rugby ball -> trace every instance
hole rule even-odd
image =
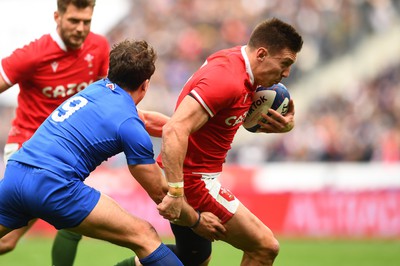
[[[281,113],[282,114],[286,114],[288,110],[288,106],[290,98],[290,95],[287,89],[282,83],[272,85],[271,87],[265,87],[259,86],[256,90],[253,97],[253,102],[248,111],[245,119],[243,123],[243,127],[247,130],[251,132],[257,132],[261,126],[257,124],[260,121],[265,122],[265,119],[261,116],[261,112],[262,113],[268,114],[268,110],[271,108]]]

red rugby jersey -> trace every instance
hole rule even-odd
[[[177,107],[185,96],[189,94],[197,100],[200,105],[207,111],[210,117],[209,121],[201,128],[196,132],[190,135],[186,157],[184,163],[184,172],[202,172],[206,173],[215,172],[221,172],[228,150],[230,150],[234,137],[238,129],[242,124],[248,110],[252,103],[252,99],[255,89],[253,78],[248,58],[243,47],[238,46],[230,49],[222,50],[210,56],[205,63],[189,80],[185,85],[178,99]]]
[[[16,49],[12,54],[1,61],[0,68],[0,73],[9,85],[19,84],[20,90],[18,97],[18,105],[16,111],[16,116],[12,123],[12,127],[9,134],[8,143],[22,143],[31,137],[34,132],[53,110],[68,98],[83,89],[89,84],[107,75],[109,58],[109,45],[105,37],[90,32],[81,48],[77,50],[68,50],[64,43],[56,31],[52,33],[44,35],[40,38],[19,49]]]

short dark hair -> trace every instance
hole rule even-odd
[[[152,76],[155,71],[155,63],[157,56],[154,48],[145,41],[125,40],[121,42],[113,45],[110,55],[108,79],[125,89],[133,91],[137,90],[141,84]]]
[[[264,21],[258,24],[253,31],[250,37],[248,44],[251,48],[255,48],[264,47],[268,49],[272,54],[279,52],[283,49],[287,48],[292,51],[297,53],[301,50],[303,43],[302,37],[300,35],[294,28],[294,27],[276,18],[272,18]]]
[[[71,4],[80,9],[83,8],[92,7],[94,8],[96,0],[57,0],[57,8],[60,13],[65,13],[67,8],[69,4]]]

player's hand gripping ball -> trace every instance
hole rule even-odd
[[[286,87],[281,83],[279,83],[267,88],[261,86],[257,88],[253,97],[253,102],[247,114],[243,124],[244,128],[251,132],[257,132],[260,127],[258,124],[259,120],[265,123],[265,119],[261,116],[261,112],[262,113],[268,114],[268,110],[271,108],[279,112],[283,115],[287,113],[290,95]]]

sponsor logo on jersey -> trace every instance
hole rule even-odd
[[[246,110],[246,112],[238,117],[239,116],[233,116],[229,117],[226,119],[225,120],[226,125],[231,126],[235,126],[239,124],[239,125],[243,123],[245,118],[246,118],[247,112]]]
[[[93,82],[93,80],[91,80],[87,83],[88,82],[83,82],[78,84],[74,83],[65,85],[59,85],[55,87],[49,86],[46,87],[42,89],[42,94],[49,98],[59,98],[70,97],[70,96],[75,94],[87,87],[87,86]]]
[[[58,62],[55,61],[51,63],[51,67],[54,73],[57,71],[58,66]]]

